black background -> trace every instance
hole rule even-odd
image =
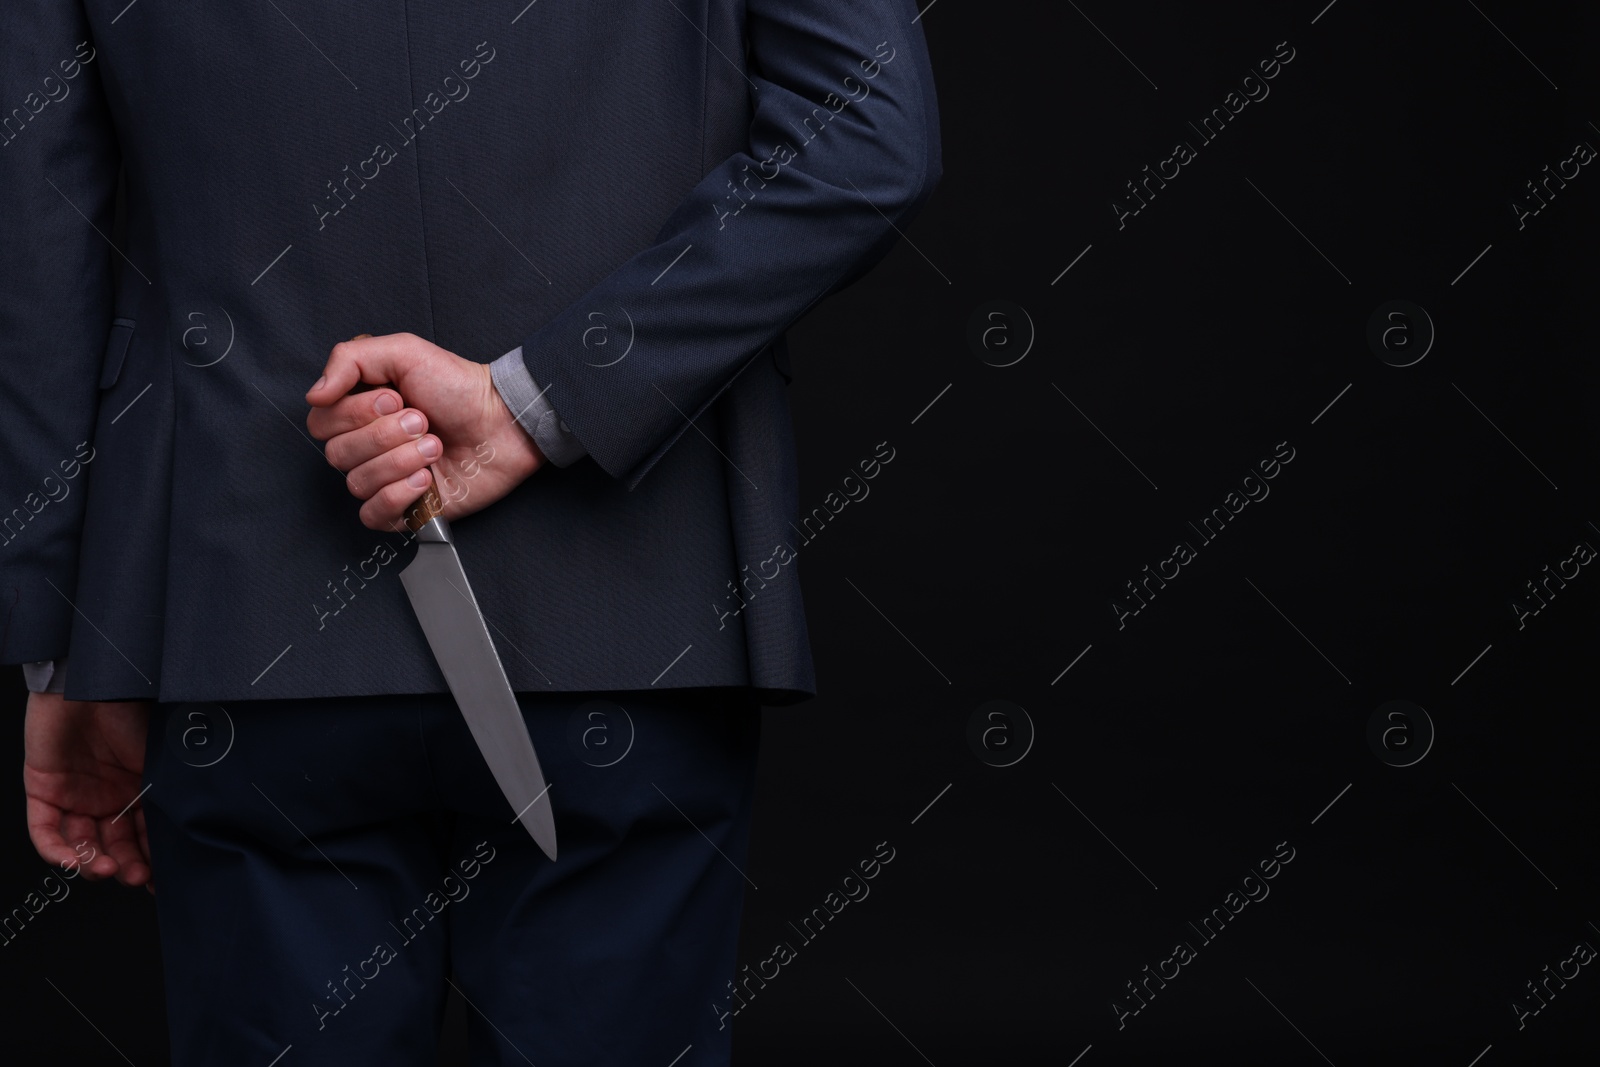
[[[896,857],[734,1020],[737,1064],[1495,1064],[1573,1062],[1595,1055],[1600,973],[1588,965],[1520,1028],[1512,1004],[1582,941],[1598,946],[1594,675],[1600,579],[1586,567],[1520,627],[1511,603],[1584,541],[1599,547],[1593,315],[1600,170],[1587,165],[1519,228],[1512,204],[1582,141],[1600,148],[1594,5],[1489,2],[999,5],[940,0],[922,17],[939,82],[946,173],[936,197],[881,266],[792,331],[805,511],[886,440],[896,458],[801,554],[821,697],[768,712],[740,962],[755,965],[881,841]],[[164,1012],[152,900],[117,886],[79,884],[0,953],[7,1031],[46,1035],[56,1061],[123,1062],[40,977],[66,972],[97,1025],[137,1065],[165,1062]],[[1436,736],[1418,763],[1391,767],[1367,741],[1372,712],[1392,699],[1424,707]],[[1424,308],[1436,337],[1419,363],[1394,367],[1367,343],[1369,317],[1395,299]],[[1190,129],[1286,40],[1295,55],[1210,145]],[[1283,841],[1295,856],[1211,944],[1191,930]],[[1211,544],[1191,530],[1283,441],[1295,455]],[[1035,738],[1012,717],[1008,767],[989,766],[968,742],[969,719],[991,699],[1024,707]],[[0,895],[9,910],[48,870],[31,852],[13,785]],[[1111,603],[1181,540],[1199,551],[1122,629]],[[1113,1002],[1184,940],[1197,957],[1120,1029]],[[1185,139],[1197,157],[1120,227],[1111,204]],[[994,320],[988,350],[968,345],[974,315],[997,299],[1025,310]],[[1392,337],[1391,361],[1415,357],[1429,329],[1414,313]],[[1391,744],[1403,762],[1426,746],[1415,716]],[[23,684],[8,668],[3,697],[20,724]],[[440,1062],[461,1061],[458,1003]],[[20,764],[20,729],[11,730],[1,760]]]

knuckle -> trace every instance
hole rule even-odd
[[[372,519],[378,528],[390,528],[400,515],[406,505],[403,488],[397,483],[392,483],[377,494],[370,503]]]
[[[380,422],[383,417],[375,410],[375,402],[368,398],[367,394],[359,393],[347,398],[346,405],[341,414],[346,424],[352,429],[364,429]]]
[[[383,418],[381,426],[381,444],[388,450],[404,443],[410,438],[410,434],[405,430],[404,422],[410,415],[415,414],[414,409],[406,408]]]
[[[393,438],[394,430],[389,424],[390,419],[386,418],[373,424],[363,431],[363,442],[367,459],[375,459],[386,455],[395,445]]]

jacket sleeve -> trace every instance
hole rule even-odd
[[[87,20],[79,0],[7,0],[0,42],[0,200],[6,214],[4,239],[0,239],[0,663],[61,659],[67,655],[88,462],[93,458],[91,438],[98,402],[98,380],[113,304],[111,232],[119,158]]]
[[[523,360],[587,452],[606,472],[633,486],[747,364],[816,302],[859,277],[883,255],[926,200],[941,176],[937,104],[924,40],[909,0],[750,0],[747,10],[748,76],[755,102],[747,145],[708,172],[667,219],[652,245],[636,254],[523,342]],[[590,312],[622,307],[634,323],[634,346],[625,358],[605,366],[583,343]],[[736,62],[712,50],[708,62]]]

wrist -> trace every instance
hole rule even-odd
[[[518,483],[530,477],[546,463],[547,459],[534,438],[516,419],[512,417],[510,433],[515,435],[521,446],[514,451],[517,462],[516,471]]]
[[[531,374],[523,359],[521,347],[512,350],[490,364],[493,383],[521,427],[533,438],[544,461],[559,467],[567,467],[586,456],[587,451],[560,416],[547,397],[548,387],[541,388]]]
[[[489,365],[480,365],[487,382],[487,395],[493,398],[490,402],[495,408],[493,423],[497,428],[491,436],[496,462],[503,454],[509,472],[517,485],[531,476],[547,461],[536,440],[511,408]]]

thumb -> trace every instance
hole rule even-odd
[[[314,407],[330,406],[345,396],[360,382],[379,386],[389,382],[399,383],[406,370],[414,364],[416,353],[414,345],[420,339],[408,334],[394,334],[376,337],[366,333],[332,347],[322,376],[306,395],[307,401]]]

